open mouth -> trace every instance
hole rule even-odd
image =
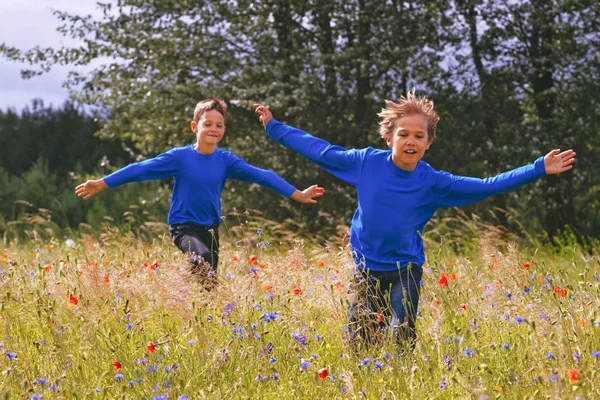
[[[406,154],[408,154],[413,155],[418,153],[414,150],[405,150],[404,153]]]

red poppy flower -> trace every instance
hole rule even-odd
[[[449,276],[449,280],[452,282],[455,282],[457,278],[457,275],[454,273],[453,273]]]
[[[566,297],[568,292],[566,288],[562,288],[560,292],[561,297],[564,297],[562,298]]]
[[[70,307],[74,307],[78,305],[78,298],[75,296],[71,294],[69,295],[68,306]]]
[[[107,274],[106,272],[103,276],[103,280],[105,284],[109,284],[110,280],[108,272]]]
[[[376,314],[377,322],[381,323],[382,321],[383,323],[383,317],[382,313],[378,312]]]
[[[322,368],[317,371],[317,373],[318,377],[323,380],[324,378],[325,380],[328,376],[328,370],[326,368]]]
[[[444,287],[447,287],[448,285],[448,281],[447,277],[445,273],[442,273],[442,275],[439,281],[440,285]]]
[[[302,290],[299,288],[295,288],[294,291],[294,295],[298,296],[302,294]]]
[[[527,262],[526,262],[523,264],[523,268],[528,269],[530,268],[530,264]]]
[[[153,353],[156,349],[156,344],[154,342],[150,341],[149,341],[146,346],[149,352]]]
[[[256,255],[250,255],[249,258],[249,262],[254,266],[256,266],[258,264]]]
[[[561,288],[559,287],[555,287],[553,291],[556,294],[560,294],[561,292]]]
[[[122,367],[121,363],[115,360],[115,361],[112,362],[112,364],[116,370],[117,373],[120,373],[122,369]]]
[[[325,265],[323,261],[318,261],[318,267],[322,267],[321,268],[325,266],[323,265]]]
[[[580,372],[578,370],[572,369],[573,370],[569,370],[568,377],[569,375],[569,380],[570,384],[575,385],[579,383]]]

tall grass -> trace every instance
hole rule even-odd
[[[189,275],[187,262],[165,234],[138,235],[133,233],[165,227],[140,224],[133,229],[118,229],[109,224],[101,231],[63,232],[61,237],[44,230],[44,219],[31,221],[30,240],[15,240],[5,235],[0,252],[0,396],[7,398],[241,398],[279,399],[330,398],[562,398],[600,398],[598,371],[600,365],[599,266],[598,246],[584,250],[567,241],[560,249],[541,247],[542,240],[517,239],[468,215],[453,221],[437,221],[437,228],[427,236],[428,261],[424,268],[418,323],[418,342],[413,352],[397,347],[389,336],[383,336],[379,347],[352,349],[347,343],[346,310],[351,299],[352,262],[344,239],[302,241],[291,227],[273,224],[259,216],[235,212],[224,221],[218,287],[207,292]]]

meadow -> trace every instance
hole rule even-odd
[[[547,241],[512,235],[468,217],[456,230],[442,235],[434,229],[425,239],[428,261],[424,268],[418,322],[418,341],[413,351],[396,346],[390,336],[382,333],[379,346],[367,348],[349,346],[346,313],[351,298],[352,262],[343,229],[337,238],[301,238],[262,219],[240,214],[224,222],[218,287],[206,292],[189,274],[185,258],[171,242],[165,226],[140,223],[135,229],[119,229],[109,223],[99,231],[57,232],[31,221],[28,240],[5,233],[0,249],[0,399],[44,398],[206,399],[470,399],[589,399],[600,398],[599,244],[586,249],[567,239],[551,247]]]

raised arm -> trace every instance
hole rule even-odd
[[[357,184],[362,166],[364,151],[358,150],[349,150],[339,146],[333,145],[322,139],[313,136],[297,128],[283,124],[275,120],[266,106],[258,104],[254,104],[255,110],[260,116],[260,120],[265,127],[267,133],[272,139],[288,148],[297,152],[335,176],[353,185]]]
[[[548,174],[558,174],[572,169],[576,153],[570,149],[561,153],[560,150],[553,150],[545,156],[538,159],[534,163],[508,171],[493,177],[483,179],[457,176],[442,172],[438,178],[437,190],[439,206],[458,206],[476,202],[496,194],[512,190],[534,181]]]

